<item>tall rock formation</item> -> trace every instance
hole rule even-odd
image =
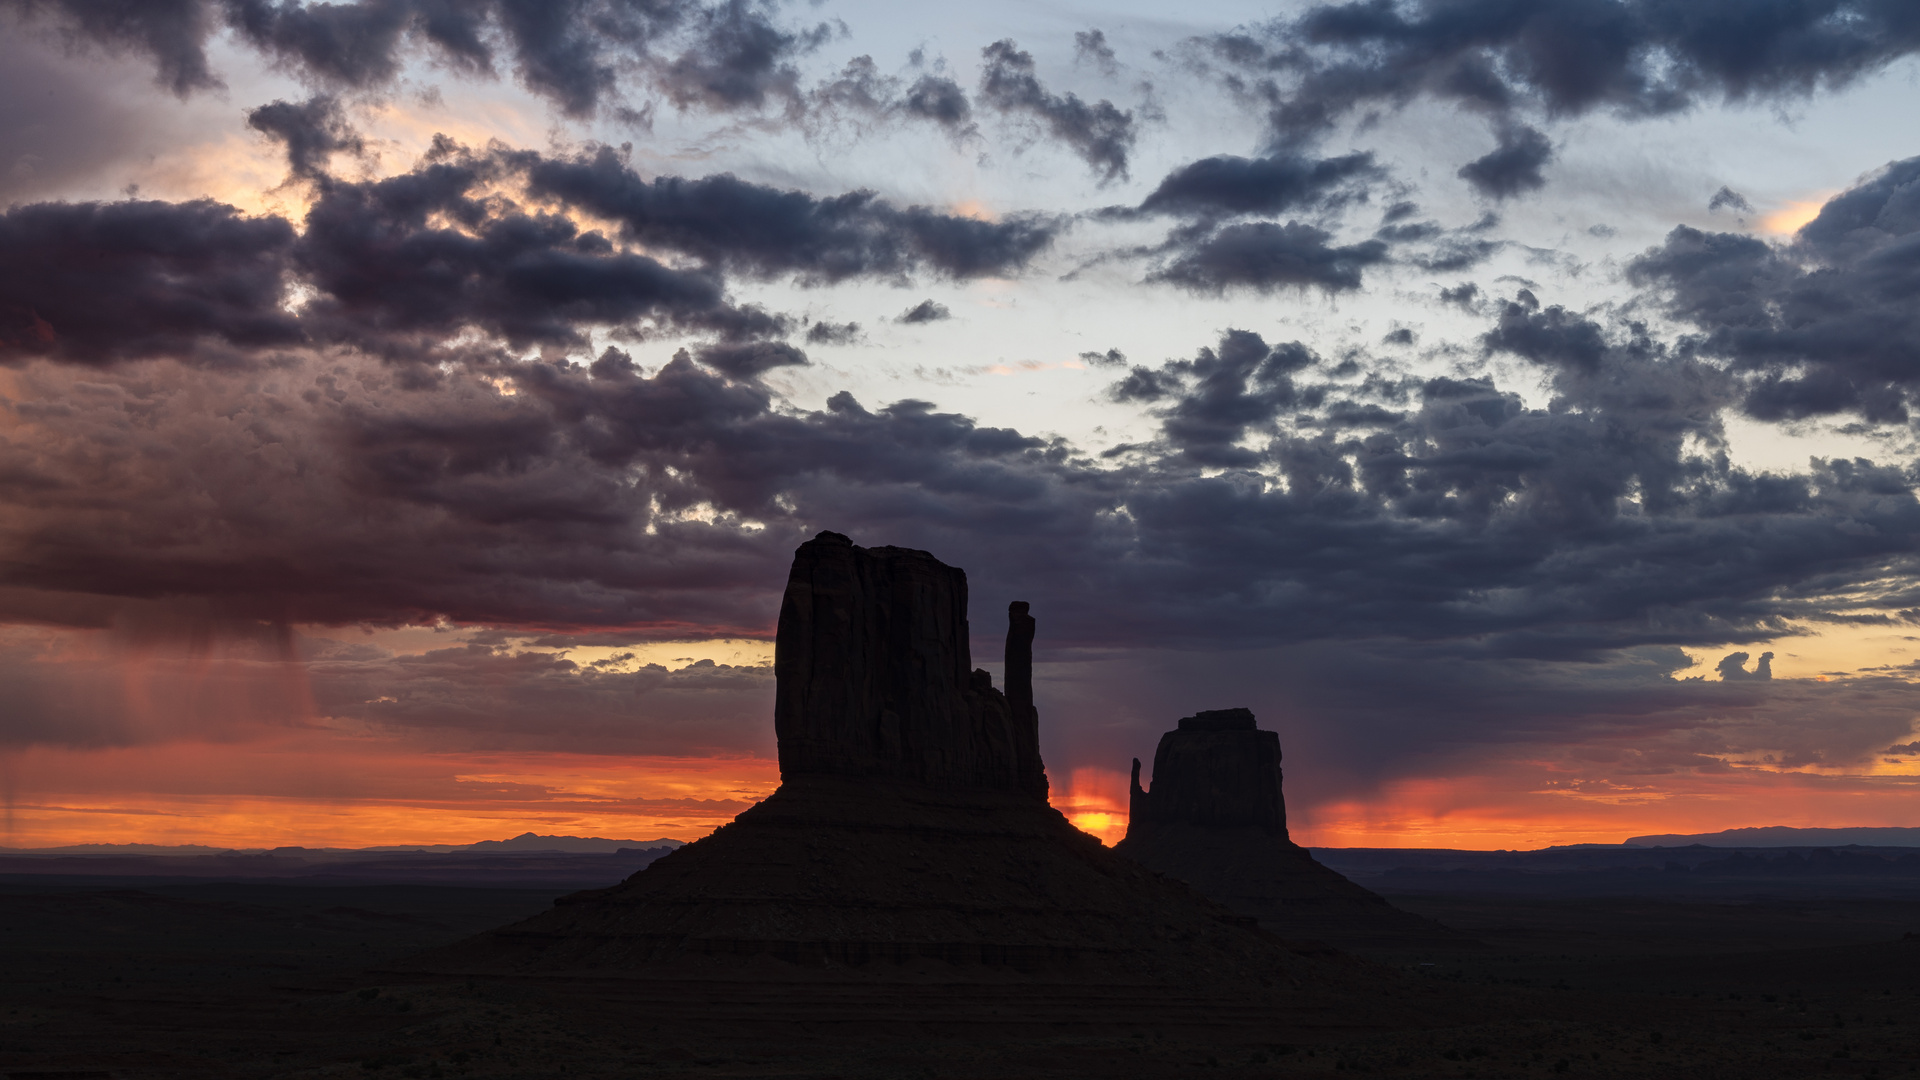
[[[782,777],[834,776],[907,781],[933,787],[1021,792],[1045,799],[1047,790],[1031,693],[1031,643],[1034,625],[1023,602],[1016,602],[1007,653],[1009,686],[1006,696],[992,687],[990,673],[972,668],[965,571],[944,565],[924,552],[895,547],[859,548],[843,535],[826,531],[797,550],[780,611],[776,642],[776,728]]]
[[[1114,849],[1148,868],[1179,879],[1284,938],[1325,941],[1343,947],[1395,948],[1468,945],[1469,940],[1437,923],[1406,912],[1314,860],[1310,853],[1292,842],[1287,831],[1278,733],[1259,729],[1250,709],[1204,711],[1180,720],[1177,729],[1163,734],[1155,751],[1151,789],[1141,786],[1141,761],[1133,760],[1128,834]]]
[[[473,976],[592,978],[654,1016],[876,1022],[890,1018],[1003,1033],[1065,1023],[1104,1029],[1255,1023],[1275,1030],[1345,1029],[1403,1006],[1375,993],[1377,973],[1299,953],[1238,915],[1111,852],[1048,805],[1031,684],[1034,621],[1023,602],[1009,607],[1006,694],[970,664],[965,574],[918,550],[856,547],[844,536],[824,532],[797,551],[779,617],[775,660],[781,787],[711,835],[669,854],[618,886],[564,897],[547,913],[417,959],[415,970]]]

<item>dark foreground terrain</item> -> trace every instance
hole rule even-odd
[[[0,1075],[19,1078],[306,1077],[1004,1077],[1307,1076],[1339,1072],[1411,1077],[1711,1077],[1906,1076],[1920,1073],[1920,896],[1874,896],[1562,896],[1395,892],[1394,903],[1462,930],[1486,947],[1448,952],[1376,954],[1363,960],[1398,972],[1410,1000],[1447,999],[1451,1012],[1427,1026],[1385,1031],[1325,1024],[1281,1028],[1242,1016],[1168,1015],[1163,1023],[1023,1025],[1023,987],[968,988],[969,1000],[942,1003],[937,971],[901,981],[892,1005],[847,1017],[826,990],[807,990],[772,960],[766,999],[716,998],[697,984],[637,991],[630,983],[433,979],[396,973],[402,957],[544,910],[562,889],[194,882],[38,876],[0,880]]]

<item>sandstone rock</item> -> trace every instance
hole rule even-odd
[[[1044,800],[1047,791],[1032,706],[1030,644],[1034,627],[1023,602],[1008,641],[1009,698],[993,688],[988,673],[971,667],[966,574],[923,551],[895,547],[859,548],[843,535],[826,531],[797,549],[776,629],[776,727],[782,777],[833,776],[905,780],[934,787],[1021,791]],[[1020,675],[1013,674],[1016,652],[1021,659]]]
[[[1472,945],[1469,940],[1442,925],[1394,908],[1384,899],[1321,864],[1288,837],[1282,785],[1281,752],[1277,733],[1258,729],[1250,709],[1204,711],[1180,720],[1177,729],[1163,735],[1155,751],[1151,789],[1141,787],[1141,761],[1133,760],[1128,834],[1114,849],[1153,870],[1178,879],[1284,938],[1325,941],[1341,947],[1395,948]]]

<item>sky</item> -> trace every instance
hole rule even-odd
[[[1527,847],[1750,826],[1920,826],[1920,460],[1920,10],[1908,0],[1381,0],[1191,5],[700,0],[0,0],[0,847],[123,842],[261,847],[470,842],[526,832],[694,840],[775,788],[770,638],[792,549],[820,530],[929,551],[970,574],[975,662],[997,673],[1007,601],[1032,603],[1042,744],[1055,806],[1108,842],[1124,834],[1128,771],[1182,715],[1244,705],[1281,736],[1293,838],[1322,846]]]

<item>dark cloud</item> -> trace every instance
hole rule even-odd
[[[1463,166],[1458,174],[1488,198],[1509,198],[1541,187],[1552,144],[1521,118],[1574,117],[1602,109],[1631,118],[1671,115],[1712,99],[1730,102],[1797,98],[1847,85],[1920,50],[1920,23],[1905,0],[1831,0],[1755,5],[1739,0],[1352,0],[1312,5],[1300,15],[1193,42],[1199,56],[1222,72],[1224,84],[1239,100],[1266,113],[1270,146],[1298,153],[1350,119],[1424,99],[1454,103],[1487,116],[1500,142],[1494,151]]]
[[[699,105],[716,111],[759,110],[771,99],[798,100],[798,72],[789,61],[829,40],[832,30],[825,23],[799,33],[783,31],[770,20],[768,7],[745,0],[724,0],[712,6],[692,7],[686,17],[693,40],[683,51],[658,68],[654,81],[680,109]]]
[[[921,324],[950,319],[952,314],[947,307],[929,298],[903,312],[895,321],[904,324]]]
[[[1818,89],[1840,87],[1920,48],[1920,24],[1904,0],[1823,0],[1755,6],[1742,0],[1414,0],[1357,0],[1314,6],[1298,17],[1202,43],[1216,60],[1237,71],[1240,91],[1266,104],[1275,136],[1284,141],[1308,140],[1359,109],[1433,96],[1501,116],[1523,108],[1565,117],[1605,108],[1630,116],[1664,115],[1689,108],[1706,97],[1734,101],[1810,94]]]
[[[1286,223],[1254,222],[1227,226],[1175,247],[1175,254],[1149,276],[1147,280],[1175,284],[1200,292],[1221,292],[1240,287],[1268,293],[1279,289],[1316,287],[1331,292],[1359,289],[1364,268],[1387,261],[1387,244],[1376,239],[1338,247],[1330,242],[1333,236],[1325,230],[1297,222]]]
[[[140,201],[77,204],[49,203],[15,207],[0,215],[0,361],[40,356],[89,366],[165,355],[215,364],[242,362],[250,350],[292,346],[306,340],[300,321],[285,310],[296,237],[288,222],[275,218],[247,218],[230,207],[205,200],[180,204]]]
[[[805,366],[809,361],[803,351],[786,342],[762,342],[725,343],[704,348],[699,353],[699,361],[734,379],[752,379],[774,368],[784,366]]]
[[[1554,403],[1534,410],[1485,379],[1445,378],[1355,387],[1316,383],[1302,366],[1283,383],[1267,375],[1257,339],[1231,337],[1194,360],[1135,370],[1113,389],[1115,399],[1144,403],[1161,422],[1162,461],[1250,471],[1144,490],[1127,507],[1143,538],[1165,526],[1201,547],[1175,559],[1190,588],[1212,578],[1210,558],[1251,589],[1277,588],[1324,619],[1341,620],[1306,597],[1336,580],[1343,567],[1392,592],[1346,594],[1352,609],[1422,611],[1398,632],[1446,623],[1455,634],[1493,611],[1476,605],[1445,615],[1415,599],[1443,579],[1459,584],[1488,572],[1525,597],[1520,623],[1482,640],[1495,653],[1526,655],[1578,653],[1622,633],[1641,642],[1705,640],[1722,618],[1759,637],[1781,633],[1796,604],[1762,600],[1744,577],[1779,574],[1811,584],[1802,559],[1837,557],[1879,567],[1910,557],[1909,540],[1889,531],[1854,547],[1839,520],[1861,513],[1913,518],[1920,510],[1894,471],[1857,462],[1827,462],[1805,477],[1752,476],[1688,447],[1719,441],[1717,413],[1736,393],[1718,370],[1629,335],[1592,357],[1557,343],[1538,352],[1551,363]],[[1303,565],[1336,548],[1343,559],[1266,586],[1260,566]],[[1447,575],[1398,578],[1401,542]],[[1654,621],[1631,630],[1613,615],[1629,608]],[[1563,312],[1554,328],[1580,345],[1584,334]],[[1347,420],[1370,405],[1370,430],[1348,433]],[[1765,569],[1776,556],[1796,560],[1796,569]],[[1663,553],[1631,554],[1646,543]],[[1364,540],[1345,528],[1375,530]]]
[[[1852,411],[1874,422],[1904,422],[1920,380],[1920,201],[1920,157],[1893,163],[1834,199],[1787,244],[1772,244],[1753,237],[1676,227],[1660,246],[1648,250],[1628,265],[1629,280],[1654,289],[1671,316],[1698,329],[1686,347],[1726,362],[1749,379],[1744,408],[1755,417],[1778,420]]]
[[[1103,464],[1066,443],[993,427],[911,400],[871,409],[842,392],[813,412],[779,400],[753,376],[801,355],[789,345],[691,350],[651,372],[617,349],[588,362],[466,355],[423,381],[367,358],[302,354],[244,377],[161,364],[115,371],[30,363],[14,372],[8,441],[0,444],[0,497],[10,510],[0,566],[0,603],[11,617],[98,624],[126,605],[173,597],[227,618],[277,623],[455,623],[660,636],[765,634],[790,548],[821,527],[932,550],[973,572],[978,595],[1017,594],[1042,606],[1054,646],[1417,640],[1479,658],[1598,659],[1635,646],[1766,640],[1803,615],[1905,607],[1920,505],[1897,470],[1833,460],[1802,476],[1749,475],[1716,453],[1719,411],[1738,395],[1724,371],[1620,328],[1594,353],[1578,316],[1523,303],[1492,331],[1544,365],[1553,402],[1537,409],[1485,377],[1350,380],[1300,346],[1237,330],[1188,358],[1131,370],[1111,395],[1144,408],[1157,435]]]
[[[1430,221],[1408,222],[1384,225],[1374,233],[1376,238],[1393,243],[1415,243],[1433,240],[1446,234],[1446,230],[1436,222]]]
[[[516,74],[526,87],[546,97],[567,114],[578,116],[592,113],[616,86],[616,63],[605,52],[605,42],[582,17],[586,5],[575,0],[554,3],[502,2],[496,15],[507,36]],[[440,5],[425,23],[430,38],[453,62],[455,69],[490,76],[496,74],[494,46],[489,39],[483,8]],[[678,4],[665,4],[638,11],[636,21],[623,24],[628,35],[643,41],[677,21],[684,9]]]
[[[1430,272],[1455,272],[1470,269],[1483,263],[1508,246],[1507,242],[1449,236],[1426,251],[1413,253],[1408,260]]]
[[[1105,99],[1090,105],[1072,93],[1061,96],[1050,93],[1038,82],[1032,55],[1020,50],[1012,40],[1001,40],[981,50],[985,63],[980,82],[980,101],[1004,113],[1028,116],[1042,125],[1052,137],[1072,149],[1099,174],[1103,183],[1128,176],[1128,158],[1137,135],[1132,112],[1122,111]]]
[[[60,27],[72,41],[94,45],[112,54],[140,53],[153,60],[159,84],[183,98],[194,91],[219,88],[222,84],[209,67],[203,46],[213,27],[214,14],[204,0],[5,0],[4,6],[32,20],[41,18]]]
[[[1725,207],[1742,214],[1752,214],[1757,212],[1749,200],[1743,195],[1723,185],[1708,201],[1708,212],[1715,212]]]
[[[591,364],[481,366],[412,391],[376,366],[306,362],[254,382],[174,370],[164,392],[128,374],[121,389],[82,392],[76,406],[43,409],[76,392],[60,367],[34,367],[8,410],[33,424],[34,445],[0,445],[0,495],[22,514],[8,526],[4,577],[10,615],[38,597],[70,590],[123,598],[192,597],[224,619],[432,622],[435,608],[462,622],[558,628],[673,623],[671,634],[763,634],[779,568],[808,528],[788,500],[809,504],[803,516],[847,517],[857,501],[882,519],[930,496],[976,506],[980,523],[1041,509],[1058,482],[1047,478],[1039,441],[908,402],[870,412],[842,393],[821,413],[794,413],[777,405],[749,376],[799,355],[789,348],[717,349],[701,358],[727,375],[678,356],[651,375],[615,351]],[[184,492],[208,492],[190,508],[178,502]],[[210,433],[209,416],[229,418]]]
[[[1369,153],[1356,153],[1337,158],[1319,159],[1289,154],[1253,159],[1222,155],[1197,161],[1172,171],[1141,203],[1137,212],[1208,216],[1235,214],[1276,214],[1308,207],[1337,203],[1364,191],[1366,184],[1384,175]]]
[[[725,174],[694,180],[677,177],[642,178],[610,147],[595,152],[570,159],[551,159],[528,153],[511,157],[523,167],[532,193],[558,199],[620,223],[624,235],[643,244],[670,248],[736,272],[765,276],[794,274],[806,281],[831,282],[858,276],[900,277],[922,269],[953,278],[1013,274],[1052,242],[1060,226],[1051,221],[1015,214],[995,223],[946,214],[922,206],[899,208],[867,190],[825,199],[750,183]]]
[[[1317,355],[1297,341],[1270,348],[1258,334],[1237,330],[1226,333],[1217,348],[1202,348],[1192,360],[1171,361],[1156,371],[1139,366],[1111,392],[1116,400],[1155,404],[1165,439],[1183,461],[1202,466],[1245,468],[1259,463],[1260,453],[1240,445],[1252,431],[1273,432],[1273,423],[1281,411],[1302,404],[1319,404],[1319,394],[1301,395],[1291,376],[1319,361]]]
[[[817,108],[839,111],[850,111],[880,116],[897,107],[899,80],[883,74],[870,56],[863,55],[849,61],[838,75],[816,87],[811,94]]]
[[[1457,175],[1466,180],[1483,196],[1498,199],[1506,199],[1543,187],[1546,182],[1541,170],[1555,156],[1550,140],[1536,129],[1523,125],[1511,125],[1499,129],[1496,149],[1460,168]]]
[[[759,111],[774,103],[797,108],[800,99],[795,61],[832,35],[827,25],[792,31],[776,24],[770,7],[745,0],[628,2],[624,0],[484,0],[455,4],[437,0],[368,0],[322,4],[267,0],[157,0],[147,4],[116,0],[4,0],[6,5],[110,51],[142,53],[155,63],[162,84],[180,95],[221,85],[208,64],[207,43],[218,28],[230,28],[240,41],[316,84],[335,89],[373,89],[390,85],[415,51],[477,78],[496,76],[502,48],[523,85],[571,116],[590,116],[623,99],[620,79],[629,72],[680,108]]]
[[[1382,343],[1391,345],[1404,346],[1412,346],[1416,340],[1415,332],[1408,328],[1402,327],[1391,331],[1382,337]]]
[[[736,346],[789,332],[789,320],[727,299],[726,274],[793,275],[808,283],[864,276],[899,281],[920,270],[953,277],[1014,272],[1052,239],[1052,226],[1020,219],[992,223],[890,204],[865,191],[828,200],[721,177],[643,181],[611,154],[560,160],[496,150],[477,154],[442,140],[413,171],[378,180],[349,183],[324,173],[325,155],[358,142],[329,98],[298,105],[276,104],[251,113],[253,125],[286,141],[295,170],[317,184],[302,230],[275,216],[251,218],[218,203],[42,204],[0,214],[0,358],[46,357],[87,364],[166,357],[207,364],[260,362],[267,346],[348,345],[394,360],[437,360],[449,349],[583,347],[595,327],[633,335],[711,333]],[[533,192],[620,222],[622,239],[690,257],[705,265],[673,266],[629,250],[563,215],[521,205],[497,193],[496,183],[524,177]],[[117,298],[104,310],[95,300],[102,288]]]
[[[883,74],[870,56],[860,56],[849,62],[836,77],[816,87],[809,96],[814,113],[828,117],[848,113],[875,119],[901,117],[935,123],[959,139],[975,134],[971,106],[963,89],[950,78],[932,73],[921,74],[911,85],[903,87],[901,79]]]
[[[1118,73],[1117,56],[1107,41],[1103,31],[1095,28],[1074,33],[1076,61],[1095,64],[1105,75],[1112,76]]]
[[[1722,658],[1714,668],[1724,681],[1753,680],[1772,680],[1771,662],[1775,653],[1768,651],[1760,654],[1754,670],[1750,672],[1744,668],[1750,654],[1743,651],[1736,651]]]
[[[807,343],[811,345],[846,345],[858,342],[863,337],[859,323],[851,321],[843,324],[824,322],[817,322],[810,326],[805,336]]]
[[[1456,272],[1477,266],[1508,246],[1508,241],[1488,240],[1482,235],[1497,222],[1489,216],[1463,228],[1448,229],[1433,221],[1407,221],[1414,211],[1411,204],[1400,204],[1401,213],[1393,214],[1374,234],[1375,239],[1403,246],[1402,259],[1431,272]]]
[[[1463,282],[1455,286],[1441,289],[1439,296],[1442,303],[1460,307],[1471,312],[1477,308],[1481,292],[1478,285],[1472,282]]]
[[[1888,163],[1863,182],[1829,200],[1814,219],[1801,228],[1798,237],[1816,253],[1832,258],[1864,255],[1886,242],[1920,233],[1920,157]]]
[[[900,106],[907,114],[934,122],[953,131],[970,130],[971,108],[965,93],[957,83],[945,77],[930,74],[921,76],[908,90]]]
[[[247,115],[248,126],[284,144],[291,172],[296,176],[311,178],[327,173],[331,156],[337,153],[365,154],[365,143],[349,122],[337,99],[328,95],[318,95],[295,105],[281,100],[253,109]]]
[[[1490,350],[1512,353],[1538,363],[1569,368],[1588,373],[1597,371],[1612,349],[1606,333],[1599,324],[1556,305],[1542,309],[1539,301],[1531,291],[1523,289],[1502,307],[1495,328],[1483,336],[1483,342]]]
[[[1093,351],[1086,351],[1078,354],[1078,359],[1095,366],[1119,366],[1125,364],[1127,357],[1119,348],[1109,348],[1105,352]]]
[[[423,355],[435,344],[468,329],[482,330],[518,350],[537,344],[582,345],[586,327],[639,326],[727,330],[752,315],[730,307],[717,276],[668,268],[655,259],[618,250],[603,235],[582,230],[566,217],[524,210],[491,198],[484,189],[494,170],[493,160],[447,149],[412,172],[374,182],[327,184],[309,212],[294,260],[306,282],[319,292],[303,309],[303,320],[317,335],[394,355]]]
[[[268,55],[297,66],[322,83],[343,87],[365,87],[386,84],[397,75],[402,59],[398,51],[417,14],[414,5],[400,1],[310,5],[283,0],[224,0],[219,4],[231,26],[241,38]]]

